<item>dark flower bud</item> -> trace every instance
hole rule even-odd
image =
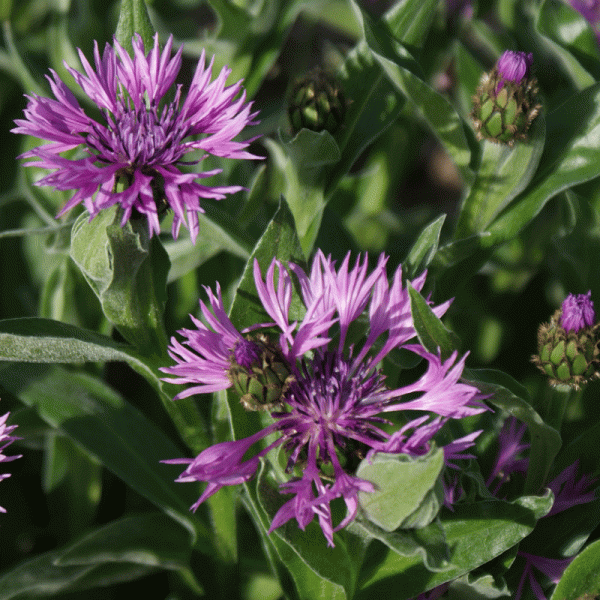
[[[549,322],[540,326],[538,333],[538,355],[532,357],[532,361],[549,377],[552,385],[565,384],[577,389],[583,384],[594,378],[600,377],[600,354],[598,333],[600,329],[600,323],[595,323],[596,319],[590,290],[587,294],[575,295],[571,294],[564,300],[561,309],[557,310]]]
[[[536,95],[538,91],[536,78],[531,75],[533,56],[523,52],[505,51],[491,72],[484,74],[473,98],[473,109],[471,113],[478,139],[487,139],[493,142],[514,145],[515,140],[525,140],[527,131],[542,107],[537,101]]]
[[[303,128],[318,132],[326,130],[333,134],[343,122],[346,111],[346,103],[342,92],[335,78],[317,68],[295,84],[291,94],[288,109],[288,114],[294,135]]]

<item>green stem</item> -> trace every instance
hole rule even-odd
[[[559,384],[551,388],[552,392],[546,408],[545,422],[560,433],[563,419],[567,405],[570,403],[572,398],[576,392],[572,386],[564,384]]]

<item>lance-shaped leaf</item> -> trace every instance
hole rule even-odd
[[[415,277],[427,268],[432,259],[436,254],[438,247],[441,230],[447,215],[442,215],[424,228],[415,242],[403,263],[403,274],[406,278],[411,279]]]
[[[413,322],[420,342],[428,351],[437,354],[439,349],[443,358],[449,357],[460,345],[460,341],[454,332],[446,328],[441,321],[433,312],[426,300],[410,284],[407,284],[410,297]]]
[[[338,162],[340,158],[340,151],[334,139],[328,131],[316,132],[303,128],[293,139],[285,143],[288,159],[285,166],[286,182],[285,195],[291,211],[294,216],[296,227],[304,252],[310,253],[319,229],[325,204],[325,185],[329,175],[328,167]]]
[[[600,173],[600,146],[597,142],[597,131],[600,126],[600,84],[595,84],[573,96],[546,117],[546,138],[552,142],[546,144],[540,162],[538,171],[530,184],[495,220],[488,229],[491,235],[482,239],[482,246],[493,246],[512,239],[542,210],[548,200],[564,190],[597,177]]]
[[[69,546],[43,554],[12,569],[0,578],[0,599],[9,600],[13,598],[54,597],[58,594],[84,590],[132,580],[160,569],[177,570],[195,592],[201,595],[202,591],[189,567],[191,552],[189,533],[166,516],[157,512],[124,518],[105,525],[89,533],[82,539]]]
[[[156,362],[141,356],[133,347],[115,341],[108,337],[64,323],[47,319],[29,318],[0,320],[0,360],[33,363],[73,363],[119,361],[127,362],[133,369],[145,378],[156,391],[164,406],[185,441],[194,451],[199,452],[208,445],[207,429],[204,424],[204,420],[194,403],[193,399],[183,399],[176,402],[172,401],[175,386],[162,381],[157,367],[165,365],[163,361]]]
[[[406,40],[384,21],[375,22],[363,11],[356,11],[361,24],[365,40],[374,58],[379,64],[392,85],[403,97],[411,102],[430,127],[454,161],[466,185],[470,186],[474,178],[470,165],[472,158],[472,147],[476,148],[473,133],[453,107],[444,97],[428,85],[419,74],[419,67],[407,49]],[[429,9],[429,3],[424,3],[423,10]]]
[[[462,205],[455,234],[455,239],[465,238],[473,234],[484,231],[493,220],[529,183],[535,175],[545,143],[545,123],[543,115],[538,115],[530,128],[527,141],[518,143],[512,148],[503,144],[497,144],[484,140],[482,144],[483,150],[479,167],[475,181]]]
[[[596,37],[592,29],[583,16],[565,2],[558,0],[545,0],[541,5],[537,14],[536,27],[537,32],[544,38],[544,44],[554,55],[558,62],[569,75],[571,81],[578,89],[582,90],[596,82],[600,76],[600,70],[599,66],[600,54]]]

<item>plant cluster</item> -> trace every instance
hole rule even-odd
[[[0,458],[1,504],[0,599],[161,598],[421,600],[589,600],[600,596],[600,324],[593,301],[600,299],[600,5],[572,0],[480,1],[360,0],[121,0],[114,8],[91,1],[51,3],[1,3],[0,118],[5,125],[0,184],[0,398]]]

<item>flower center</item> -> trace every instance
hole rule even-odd
[[[377,416],[386,401],[381,395],[386,391],[383,374],[363,365],[352,372],[352,361],[345,358],[338,353],[325,351],[316,354],[313,360],[302,365],[301,373],[290,385],[284,396],[284,401],[291,408],[290,412],[273,414],[279,421],[278,429],[286,440],[285,445],[290,454],[287,470],[291,470],[300,456],[317,456],[320,464],[332,463],[333,454],[342,453],[347,459],[372,442],[380,442],[388,436],[374,424],[386,421]]]
[[[165,165],[177,162],[187,150],[180,142],[186,135],[186,130],[182,120],[178,118],[179,93],[176,99],[163,107],[161,112],[157,106],[143,106],[137,109],[121,96],[118,104],[119,110],[114,115],[105,110],[106,126],[95,125],[93,131],[87,135],[87,145],[97,156],[99,161],[115,164],[121,163],[126,168],[150,169],[155,165]]]

